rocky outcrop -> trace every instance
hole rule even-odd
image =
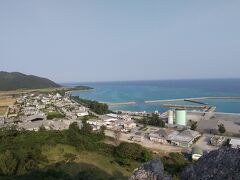
[[[164,175],[164,168],[162,163],[160,159],[161,158],[157,158],[153,160],[143,164],[137,169],[134,171],[132,175],[129,179],[130,180],[171,180],[172,178],[168,176]]]
[[[186,167],[183,171],[180,178],[182,180],[240,180],[240,149],[222,148],[221,149],[213,151],[208,154],[203,156],[196,162]]]

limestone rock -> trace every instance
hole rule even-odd
[[[157,158],[153,160],[145,163],[141,165],[138,169],[135,170],[132,175],[129,179],[130,180],[171,180],[172,178],[164,175],[164,168],[160,158]]]
[[[186,167],[183,171],[181,175],[181,180],[240,180],[240,149],[225,148],[221,148],[221,149],[213,151],[203,156],[196,162]]]

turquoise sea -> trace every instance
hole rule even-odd
[[[240,96],[240,79],[211,79],[209,80],[170,80],[148,81],[138,81],[116,82],[108,82],[86,83],[66,83],[63,85],[70,85],[68,86],[79,85],[85,85],[90,86],[94,88],[93,90],[85,91],[76,91],[72,92],[72,95],[76,95],[82,98],[87,99],[95,100],[103,102],[122,102],[135,101],[138,103],[135,105],[127,105],[111,106],[110,108],[113,110],[122,110],[143,111],[147,111],[151,112],[157,110],[162,112],[168,109],[160,105],[163,103],[151,104],[145,104],[144,101],[147,100],[172,99],[179,98],[203,97],[208,96]],[[200,100],[203,102],[213,105],[217,106],[216,111],[221,112],[240,113],[240,100],[225,100],[221,99],[215,100],[209,100]],[[190,103],[184,102],[168,102],[173,104],[188,104]]]

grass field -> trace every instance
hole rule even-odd
[[[76,157],[72,164],[65,165],[61,165],[61,169],[73,176],[77,174],[80,170],[92,170],[93,172],[97,172],[100,176],[105,177],[110,177],[108,176],[116,177],[117,175],[118,179],[127,179],[130,175],[133,170],[139,166],[139,163],[135,162],[131,162],[131,165],[127,167],[123,167],[119,165],[115,162],[113,157],[109,156],[105,156],[94,152],[84,151],[77,151],[73,146],[59,144],[55,146],[45,146],[43,149],[43,154],[48,157],[49,163],[50,164],[55,164],[59,162],[62,162],[66,160],[64,156],[67,152],[68,153],[76,155]],[[41,166],[46,166],[46,163]]]

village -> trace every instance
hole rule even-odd
[[[72,99],[70,95],[68,94],[61,95],[60,93],[29,93],[16,98],[16,101],[13,105],[9,106],[5,115],[0,116],[0,123],[1,127],[14,125],[20,130],[38,131],[41,127],[47,130],[63,130],[68,129],[71,123],[76,122],[81,129],[83,120],[92,126],[93,131],[98,131],[103,126],[106,128],[105,133],[106,135],[115,139],[117,135],[120,141],[132,142],[140,144],[145,147],[155,151],[170,152],[185,152],[192,153],[192,158],[197,161],[203,154],[215,149],[217,149],[221,146],[226,144],[239,149],[240,142],[239,138],[228,137],[217,135],[217,124],[215,124],[215,129],[211,129],[215,121],[206,121],[206,114],[201,118],[194,113],[190,113],[183,109],[177,109],[174,111],[171,110],[161,114],[157,111],[153,113],[162,118],[164,122],[164,127],[160,127],[149,125],[143,125],[139,120],[146,116],[151,116],[151,114],[146,112],[114,112],[101,115],[94,112],[89,108]],[[194,119],[198,119],[196,127],[192,128],[196,121],[191,121]]]

